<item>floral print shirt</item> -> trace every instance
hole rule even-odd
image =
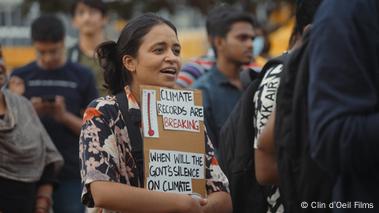
[[[136,163],[133,154],[127,128],[115,96],[105,96],[92,101],[86,110],[83,117],[83,125],[81,130],[79,150],[79,155],[81,163],[82,191],[82,202],[89,207],[94,207],[94,202],[89,188],[89,184],[95,181],[108,181],[131,185],[137,187],[141,187],[140,181],[136,173]],[[218,164],[212,144],[206,134],[206,180],[206,187],[208,194],[217,191],[229,192],[228,181]],[[129,109],[140,109],[138,104],[127,86],[125,88],[129,105]]]

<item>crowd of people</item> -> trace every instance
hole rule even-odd
[[[230,212],[240,213],[257,212],[379,212],[379,205],[379,134],[379,2],[375,0],[296,0],[295,24],[288,51],[279,56],[270,57],[266,55],[269,44],[265,42],[263,28],[258,24],[253,15],[226,4],[217,5],[209,11],[205,22],[210,47],[208,53],[183,65],[180,57],[181,49],[177,30],[172,22],[152,13],[146,13],[128,21],[116,41],[107,41],[104,30],[108,20],[106,4],[100,0],[76,0],[72,8],[73,25],[79,32],[78,42],[65,52],[65,29],[61,20],[55,15],[43,15],[34,20],[31,26],[31,40],[37,55],[36,60],[7,74],[0,50],[0,213],[19,213],[149,212]],[[180,194],[151,191],[144,189],[142,152],[134,147],[142,147],[140,85],[147,85],[178,89],[197,89],[202,91],[204,114],[204,124],[206,197],[198,197]],[[264,56],[267,61],[262,67],[255,60],[258,55]]]

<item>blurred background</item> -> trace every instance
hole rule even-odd
[[[277,56],[287,49],[289,38],[292,32],[295,0],[227,0],[223,1],[207,0],[104,0],[108,4],[109,12],[109,19],[110,23],[106,29],[106,37],[113,40],[117,38],[118,34],[129,19],[145,12],[154,12],[172,21],[178,29],[179,37],[182,47],[182,57],[184,62],[194,57],[204,54],[208,48],[206,39],[205,20],[207,12],[214,6],[221,3],[227,3],[240,8],[254,15],[264,31],[267,33],[267,38],[269,46],[267,54],[271,56]],[[8,67],[7,71],[11,71],[15,68],[23,65],[35,59],[35,52],[31,46],[30,35],[30,25],[33,20],[41,14],[50,13],[55,13],[63,20],[66,28],[66,47],[72,46],[77,41],[77,31],[72,27],[70,11],[73,0],[0,0],[0,45],[2,43],[5,62]]]

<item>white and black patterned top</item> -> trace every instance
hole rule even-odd
[[[283,68],[283,64],[281,64],[271,68],[267,71],[260,84],[254,96],[255,111],[254,116],[254,128],[255,130],[254,145],[255,150],[257,147],[258,138],[267,122],[276,105],[276,98],[277,90],[279,86],[280,82],[280,74]],[[272,186],[267,195],[268,208],[267,212],[271,213],[272,212],[280,213],[284,212],[284,207],[280,199],[280,194],[278,186]]]

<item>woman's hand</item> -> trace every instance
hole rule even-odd
[[[55,101],[52,105],[52,109],[53,114],[52,115],[56,121],[60,123],[64,123],[66,118],[67,118],[67,113],[66,109],[65,100],[63,96],[57,96],[55,97]]]
[[[24,81],[20,78],[16,76],[12,76],[9,81],[9,90],[19,95],[23,95],[25,91],[25,86]]]
[[[38,188],[36,198],[35,210],[34,213],[48,213],[51,207],[52,203],[51,196],[53,189],[53,188],[51,184],[43,184]]]
[[[203,212],[206,213],[231,213],[232,211],[232,203],[231,198],[229,193],[220,191],[218,192],[214,192],[208,195],[206,205],[203,206]]]
[[[90,188],[94,201],[96,207],[98,207],[116,211],[134,213],[172,212],[179,213],[205,213],[208,205],[208,199],[200,198],[193,198],[188,195],[152,191],[123,184],[104,181],[95,181],[90,184]],[[213,211],[216,212],[223,212],[221,211]]]
[[[207,199],[200,197],[194,197],[185,195],[183,198],[183,202],[182,200],[183,205],[180,211],[180,213],[204,213],[204,209],[203,207],[208,203]]]

